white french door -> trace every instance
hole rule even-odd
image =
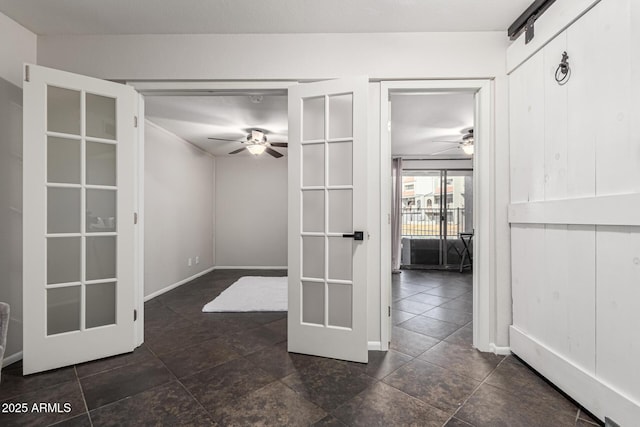
[[[289,185],[288,272],[289,276],[288,349],[293,352],[367,363],[367,312],[366,199],[367,164],[366,163],[368,78],[360,77],[297,85],[289,88]]]
[[[28,374],[131,351],[134,347],[134,222],[135,136],[134,121],[137,94],[131,87],[29,64],[25,70],[24,94],[23,215],[24,262],[23,267],[23,373]]]

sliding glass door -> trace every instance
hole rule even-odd
[[[473,174],[471,170],[411,170],[405,172],[403,178],[402,210],[402,256],[401,263],[404,268],[459,268],[464,248],[460,233],[473,233],[472,213],[473,201]]]

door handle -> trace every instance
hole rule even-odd
[[[347,238],[352,238],[357,241],[361,241],[364,240],[364,232],[362,231],[354,231],[353,234],[343,234],[342,237]]]

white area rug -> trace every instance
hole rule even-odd
[[[246,276],[240,278],[217,297],[203,307],[202,312],[239,312],[262,311],[287,311],[287,277],[274,277]]]

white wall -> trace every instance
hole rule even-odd
[[[38,36],[38,62],[42,65],[103,78],[128,80],[169,79],[306,79],[329,78],[352,75],[366,75],[375,78],[493,77],[504,73],[506,48],[509,42],[504,32],[479,32],[455,33],[440,32],[432,33],[316,34],[162,35],[84,36]],[[251,63],[261,66],[247,66],[248,57]]]
[[[42,36],[38,38],[38,60],[39,64],[104,78],[129,80],[170,79],[180,80],[191,79],[230,80],[249,79],[282,79],[291,80],[320,79],[363,74],[375,79],[494,78],[495,148],[495,179],[490,233],[496,240],[487,257],[496,260],[489,273],[494,320],[490,326],[492,342],[498,347],[508,346],[508,327],[511,323],[510,262],[509,230],[507,212],[509,189],[507,85],[505,59],[508,40],[504,32],[450,33],[336,34],[200,35],[63,36]],[[376,305],[370,298],[370,331],[379,330],[381,310],[371,312]],[[379,280],[368,283],[372,289],[368,294],[373,298],[379,298]],[[379,223],[379,210],[371,211],[372,223]],[[246,67],[248,58],[260,67]],[[378,232],[380,228],[371,228],[372,240]]]
[[[215,168],[214,158],[196,147],[152,123],[145,120],[145,170],[144,174],[145,210],[145,235],[144,250],[145,286],[144,293],[146,297],[213,267],[214,263],[213,241],[214,191],[213,187]],[[188,267],[188,258],[192,258],[193,265]],[[199,263],[195,264],[195,256],[199,256]]]
[[[36,63],[37,47],[37,36],[0,12],[0,40],[3,40],[0,44],[0,77],[19,87],[22,87],[23,74],[22,67],[23,63]]]
[[[5,353],[5,362],[14,362],[22,351],[22,89],[22,68],[23,62],[35,63],[36,55],[36,35],[0,13],[0,89],[0,301],[10,303],[11,317],[8,333],[7,347]]]
[[[233,157],[216,157],[215,192],[216,196],[215,211],[215,235],[216,267],[287,267],[287,157],[276,159],[266,154],[256,157],[246,155],[242,153]]]

